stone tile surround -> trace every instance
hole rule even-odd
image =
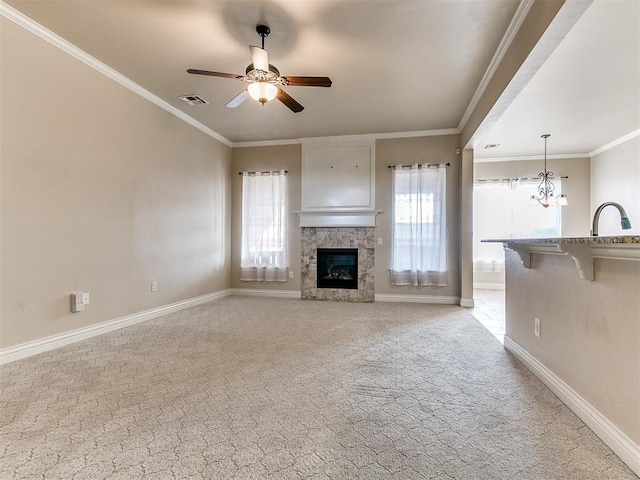
[[[373,302],[375,298],[375,227],[302,227],[301,232],[302,241],[301,256],[301,299],[307,299],[358,302]],[[317,288],[317,248],[358,248],[358,289]]]

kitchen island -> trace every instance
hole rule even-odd
[[[486,240],[503,243],[505,248],[506,324],[505,348],[515,355],[582,419],[636,474],[640,476],[640,236],[625,236]]]

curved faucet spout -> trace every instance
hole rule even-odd
[[[631,229],[631,223],[626,212],[623,207],[619,204],[615,202],[605,202],[597,208],[593,218],[591,236],[598,236],[598,224],[600,215],[603,209],[608,206],[613,206],[617,208],[620,214],[621,218],[621,226],[623,230]]]

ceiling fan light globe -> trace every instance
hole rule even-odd
[[[247,88],[250,96],[255,100],[263,104],[272,100],[275,98],[278,92],[278,88],[274,84],[266,82],[255,82],[249,84]]]

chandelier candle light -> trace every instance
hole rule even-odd
[[[538,174],[541,180],[537,189],[538,195],[531,195],[529,199],[529,205],[535,206],[539,204],[546,208],[550,206],[564,206],[568,205],[568,200],[566,194],[561,194],[556,198],[554,194],[555,186],[553,182],[554,178],[553,172],[547,171],[547,139],[551,134],[545,134],[540,137],[544,139],[545,143],[544,158],[544,171]]]

